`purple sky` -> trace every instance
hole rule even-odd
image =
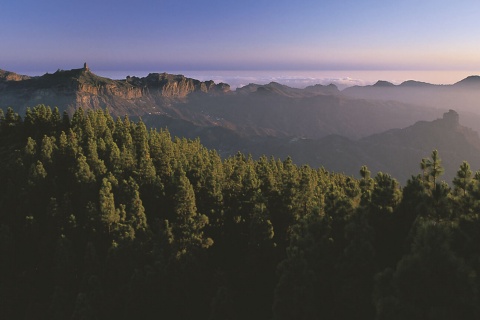
[[[463,70],[470,74],[478,74],[480,67],[480,1],[407,0],[403,1],[330,1],[287,1],[283,0],[205,1],[182,0],[138,1],[104,0],[90,1],[16,0],[1,2],[0,7],[0,69],[20,72],[25,71],[52,72],[58,69],[79,68],[86,60],[92,70],[147,70],[158,71],[181,70],[443,70]]]

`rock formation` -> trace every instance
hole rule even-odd
[[[53,106],[58,106],[61,111],[66,110],[72,111],[78,108],[89,109],[108,108],[115,115],[137,115],[163,112],[161,108],[168,105],[177,100],[185,100],[189,95],[198,93],[213,95],[224,94],[230,91],[229,85],[223,83],[217,84],[212,81],[201,81],[188,78],[182,75],[175,75],[164,73],[152,73],[143,78],[133,77],[128,77],[124,80],[113,80],[98,76],[91,72],[86,62],[81,69],[59,70],[54,73],[32,78],[18,75],[14,73],[0,70],[0,108],[5,108],[13,105],[17,112],[23,113],[27,107],[32,107],[40,103]]]

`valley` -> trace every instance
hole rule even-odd
[[[365,164],[374,172],[390,172],[403,183],[418,169],[418,160],[437,148],[443,156],[446,169],[445,181],[451,181],[461,160],[467,160],[475,168],[480,168],[478,132],[480,128],[480,116],[476,111],[480,81],[476,76],[469,77],[453,85],[439,85],[410,81],[397,85],[382,80],[371,86],[355,86],[340,90],[334,85],[315,85],[300,89],[273,82],[264,85],[252,84],[232,90],[228,84],[203,81],[165,73],[152,73],[145,77],[128,77],[122,81],[96,76],[85,63],[83,68],[56,72],[37,77],[31,77],[7,71],[0,72],[0,108],[12,107],[20,114],[40,103],[57,108],[70,114],[76,109],[91,110],[106,109],[115,117],[129,116],[133,119],[141,119],[151,128],[168,128],[172,135],[192,139],[199,138],[204,145],[217,151],[225,157],[241,152],[258,157],[263,156],[281,158],[290,156],[297,165],[306,164],[357,176],[360,167]],[[446,127],[444,115],[450,108],[459,114],[455,124]]]

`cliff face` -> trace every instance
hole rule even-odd
[[[83,69],[59,70],[54,73],[32,78],[15,74],[11,72],[0,70],[0,108],[5,108],[13,105],[17,112],[23,113],[27,107],[32,107],[40,103],[53,106],[57,106],[62,110],[73,110],[81,107],[85,109],[109,108],[110,112],[115,115],[138,115],[156,113],[166,113],[162,108],[170,105],[176,101],[184,101],[189,95],[198,93],[212,95],[224,94],[230,91],[230,87],[224,83],[216,84],[212,81],[201,81],[178,75],[152,73],[143,78],[133,77],[128,77],[124,80],[113,80],[95,75],[85,64]]]
[[[20,75],[13,72],[11,72],[3,70],[0,69],[0,82],[5,81],[20,81],[28,79],[32,78],[31,77],[24,75]]]
[[[145,77],[128,77],[123,80],[113,80],[95,75],[85,64],[83,68],[70,70],[59,70],[55,73],[18,81],[0,81],[0,108],[14,107],[19,114],[25,114],[26,108],[43,104],[72,112],[80,107],[85,110],[94,109],[108,109],[113,116],[155,116],[189,122],[199,126],[225,127],[245,136],[253,136],[298,137],[316,139],[332,134],[341,135],[352,139],[356,139],[393,128],[405,127],[418,120],[431,120],[437,118],[439,111],[418,109],[408,105],[397,103],[361,100],[344,97],[334,85],[325,86],[319,85],[308,87],[304,89],[293,88],[273,82],[265,85],[251,84],[232,92],[227,84],[210,81],[200,81],[183,76],[164,73],[151,73]]]
[[[180,75],[175,75],[164,73],[150,73],[147,77],[143,78],[133,77],[127,77],[126,82],[136,87],[148,88],[150,94],[158,94],[166,98],[183,98],[192,93],[198,92],[214,94],[220,94],[230,91],[230,86],[224,83],[216,84],[212,81],[207,81],[203,82]]]
[[[130,86],[120,87],[115,85],[109,84],[102,85],[96,86],[89,84],[79,84],[76,91],[76,95],[83,95],[87,94],[92,95],[102,95],[113,96],[125,99],[130,99],[141,98],[144,94],[141,88]]]

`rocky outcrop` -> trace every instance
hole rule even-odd
[[[105,95],[110,95],[125,99],[131,99],[140,98],[143,96],[143,92],[141,88],[131,86],[127,86],[121,87],[115,85],[109,84],[95,86],[88,84],[79,84],[77,88],[77,94]]]
[[[190,94],[199,92],[213,94],[225,93],[230,91],[230,85],[222,83],[218,84],[212,81],[206,81],[204,82],[186,77],[182,75],[175,75],[164,73],[150,73],[147,77],[143,78],[133,77],[127,77],[126,82],[136,87],[148,88],[148,91],[152,94],[159,94],[163,97],[168,98],[184,98]]]
[[[143,78],[133,77],[128,77],[124,80],[114,80],[98,76],[91,72],[86,62],[82,68],[69,70],[59,70],[54,73],[32,78],[18,75],[14,73],[0,70],[0,109],[12,105],[21,113],[28,107],[32,107],[39,103],[57,106],[62,110],[73,110],[80,107],[85,109],[108,108],[115,115],[131,114],[136,115],[156,113],[166,113],[160,109],[177,101],[185,101],[192,94],[222,95],[230,91],[230,86],[223,83],[217,84],[212,81],[201,81],[188,78],[182,75],[175,75],[164,73],[152,73]]]
[[[340,92],[337,86],[333,84],[326,85],[326,86],[318,84],[315,85],[306,87],[305,90],[313,93],[318,94],[332,95],[339,94]]]
[[[20,81],[30,79],[31,77],[24,75],[20,75],[13,72],[11,72],[3,70],[0,69],[0,82],[5,81]]]
[[[392,83],[387,81],[382,80],[380,80],[376,82],[373,86],[374,87],[391,87],[396,86]]]
[[[454,110],[450,109],[449,111],[443,114],[443,122],[449,127],[455,128],[455,127],[459,126],[459,114]]]
[[[335,95],[339,93],[338,88],[333,84],[325,86],[318,84],[314,86],[309,86],[304,89],[289,87],[275,82],[271,82],[265,85],[260,85],[251,83],[243,87],[236,89],[236,94],[247,95],[254,93],[262,95],[274,95],[286,97],[298,98],[307,97],[311,97],[319,95]]]
[[[383,86],[379,84],[368,86],[353,86],[342,90],[342,94],[353,98],[362,99],[371,99],[389,101],[395,101],[446,110],[453,109],[457,110],[461,114],[479,114],[480,88],[480,76],[474,75],[466,78],[453,84],[432,84],[411,80],[406,81],[399,85],[386,84]],[[466,116],[461,118],[461,124],[474,129],[480,132],[480,127],[478,119],[474,117]]]

